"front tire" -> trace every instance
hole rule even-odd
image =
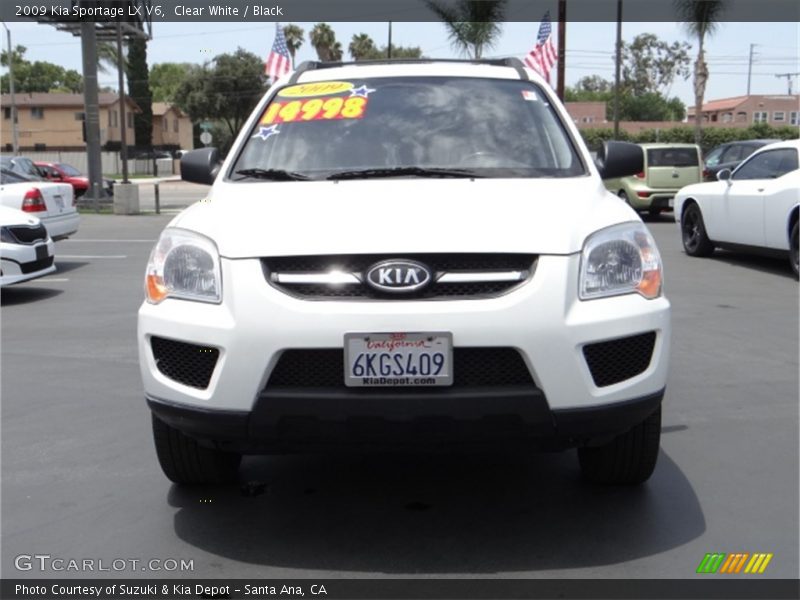
[[[199,445],[197,441],[168,425],[156,416],[152,414],[152,424],[156,453],[163,472],[172,482],[180,484],[221,484],[235,481],[241,459],[241,454],[225,452]]]
[[[790,237],[790,260],[793,271],[796,278],[800,278],[800,255],[798,247],[798,227],[799,223],[796,222],[792,229]]]
[[[682,240],[684,249],[688,255],[696,257],[703,257],[710,256],[714,250],[714,245],[708,237],[706,231],[702,214],[698,205],[692,202],[684,212],[681,221]]]
[[[657,410],[641,423],[625,433],[619,435],[606,444],[596,447],[578,448],[578,457],[583,477],[590,482],[600,484],[638,484],[647,480],[652,474],[656,464],[660,446],[661,418],[661,406]]]

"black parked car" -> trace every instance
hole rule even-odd
[[[719,145],[715,147],[707,153],[704,160],[705,165],[703,172],[703,177],[704,181],[716,181],[717,173],[723,169],[728,169],[733,170],[756,150],[766,145],[780,141],[773,139],[759,140],[746,140],[731,142]]]

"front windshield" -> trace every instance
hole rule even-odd
[[[248,138],[229,175],[232,180],[249,180],[255,171],[285,171],[301,178],[334,178],[339,174],[370,176],[380,172],[415,169],[417,173],[438,170],[478,177],[567,177],[585,174],[585,169],[562,125],[546,97],[536,85],[528,81],[475,78],[415,77],[394,77],[298,84],[281,89],[266,108]]]

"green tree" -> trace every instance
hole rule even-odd
[[[266,77],[262,59],[256,55],[239,48],[235,53],[218,55],[213,62],[191,70],[175,94],[175,101],[190,117],[193,122],[204,120],[220,121],[228,131],[230,141],[234,138],[251,112],[266,90]]]
[[[140,37],[136,37],[128,44],[127,78],[129,96],[139,107],[142,111],[134,113],[135,146],[148,147],[152,146],[152,94],[149,81],[149,72],[147,62],[147,41]]]
[[[425,0],[428,6],[444,24],[448,32],[448,36],[454,48],[461,54],[470,58],[481,59],[484,51],[494,46],[501,32],[501,24],[504,17],[507,0],[457,0],[453,5],[442,0]]]
[[[11,57],[14,74],[15,91],[23,93],[44,92],[59,92],[80,93],[83,89],[83,78],[76,70],[67,70],[58,65],[44,61],[31,62],[24,59],[26,47],[19,45],[12,50]],[[0,89],[4,93],[9,93],[10,89],[9,75],[5,74],[0,80]],[[0,55],[0,64],[7,67],[9,63],[9,57],[7,51],[3,51]]]
[[[341,53],[341,46],[336,40],[334,32],[327,23],[318,23],[313,28],[309,36],[311,45],[314,47],[320,61],[330,61],[334,60],[336,45],[339,44],[339,49]]]
[[[575,84],[574,88],[576,91],[592,93],[603,93],[612,91],[613,87],[613,83],[597,75],[592,75],[583,77]]]
[[[368,34],[362,33],[360,34],[354,34],[348,48],[351,58],[356,61],[374,57],[379,51],[371,37]]]
[[[698,40],[698,52],[694,67],[695,123],[694,129],[695,143],[700,144],[702,139],[702,109],[706,87],[709,75],[708,66],[705,60],[705,37],[712,35],[717,28],[727,4],[726,0],[674,0],[678,15],[688,32]]]
[[[304,30],[298,26],[291,24],[289,24],[283,27],[283,30],[287,45],[292,61],[292,65],[294,69],[296,51],[301,47],[304,42]]]
[[[688,52],[692,46],[685,42],[674,42],[670,44],[649,33],[637,35],[631,43],[623,42],[621,55],[622,59],[621,76],[623,86],[635,95],[657,92],[667,96],[675,77],[686,79],[690,76],[689,64],[690,60]]]
[[[171,103],[175,101],[176,94],[184,80],[201,67],[197,64],[185,63],[160,63],[153,66],[149,74],[150,87],[152,92],[152,100],[158,102],[167,102]]]

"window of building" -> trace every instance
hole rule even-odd
[[[793,125],[798,125],[798,111],[794,111],[790,112],[790,124]]]
[[[81,112],[78,112],[74,113],[74,120],[79,121],[84,121],[85,119],[85,113]]]
[[[717,122],[718,118],[718,114],[717,113],[713,113],[710,118],[711,122]]]
[[[13,151],[13,147],[11,143],[6,143],[4,147],[6,152],[11,152]]]
[[[11,117],[11,108],[9,107],[3,107],[3,118],[6,119],[10,119]]]
[[[736,113],[736,121],[739,122],[747,122],[747,113],[744,111],[740,111]]]
[[[44,143],[35,143],[34,146],[34,151],[45,151],[46,149],[46,144]]]
[[[785,120],[785,111],[774,111],[773,114],[773,122],[784,122]]]
[[[39,120],[44,118],[44,112],[43,107],[31,107],[30,112],[31,110],[31,118]]]
[[[728,123],[733,121],[733,113],[729,112],[723,113],[721,122]]]
[[[753,116],[753,123],[766,123],[768,119],[768,112],[764,111],[754,111]]]
[[[179,123],[178,119],[175,119],[173,122],[173,132],[178,133],[179,129]]]
[[[168,129],[168,121],[166,117],[163,117],[162,120],[162,129],[163,131],[167,131]]]

